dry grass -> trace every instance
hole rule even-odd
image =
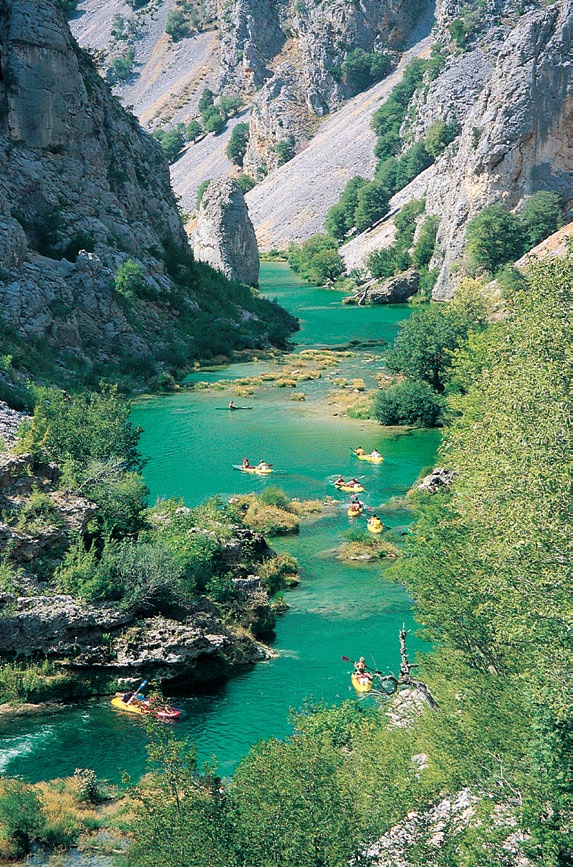
[[[372,537],[372,541],[368,540],[362,541],[350,541],[345,543],[339,548],[337,556],[339,560],[350,561],[370,561],[382,558],[396,558],[399,554],[398,548],[390,542],[382,539]]]

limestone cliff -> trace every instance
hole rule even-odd
[[[201,275],[190,270],[184,296],[175,293],[169,272],[181,256],[191,258],[161,148],[120,105],[98,73],[89,55],[75,44],[57,0],[0,0],[0,280],[0,314],[4,323],[22,337],[49,345],[64,369],[89,370],[95,365],[118,365],[151,374],[157,371],[154,360],[161,357],[191,358],[197,351],[192,319],[199,310],[215,317],[219,311],[208,311],[209,299],[201,296]],[[138,276],[127,289],[118,285],[115,276],[128,259]],[[259,337],[248,336],[242,346],[267,342],[262,321],[257,318]],[[244,323],[243,311],[229,302],[228,318]]]
[[[573,83],[571,62],[573,17],[573,2],[562,0],[549,7],[524,14],[489,50],[489,58],[495,53],[495,61],[487,75],[488,62],[481,67],[485,74],[474,104],[468,107],[457,146],[451,146],[440,160],[428,185],[426,202],[428,211],[441,217],[438,241],[440,252],[440,274],[434,293],[435,298],[441,300],[451,297],[453,289],[450,267],[462,253],[466,222],[486,206],[499,201],[510,209],[519,208],[529,195],[540,189],[554,190],[560,194],[566,207],[570,203],[573,178]],[[446,89],[441,77],[432,85],[437,93],[428,98],[440,102],[439,92]],[[456,72],[465,78],[459,64],[455,62],[447,72],[450,77]],[[484,50],[479,46],[472,53],[474,58]]]
[[[222,272],[231,280],[254,286],[258,285],[259,271],[259,258],[256,238],[242,191],[237,182],[228,178],[219,178],[212,180],[202,198],[198,217],[194,248],[195,258],[199,261],[206,262]]]
[[[243,92],[254,96],[247,166],[251,172],[272,170],[281,164],[276,149],[291,147],[293,155],[312,134],[318,118],[331,112],[356,93],[356,84],[343,73],[343,64],[353,51],[376,52],[391,51],[404,47],[416,23],[430,4],[403,0],[366,0],[358,5],[341,0],[326,4],[285,0],[235,0],[229,14],[221,17],[222,32],[219,85],[221,89]]]

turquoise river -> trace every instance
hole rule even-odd
[[[269,483],[232,471],[243,456],[271,461],[277,470],[270,483],[280,485],[289,495],[305,499],[337,494],[330,481],[335,474],[364,474],[365,499],[372,507],[405,493],[423,469],[433,463],[439,441],[438,431],[385,429],[376,424],[334,415],[325,398],[332,385],[325,372],[322,378],[299,386],[306,393],[306,402],[292,402],[290,389],[267,388],[239,401],[254,408],[248,412],[222,412],[230,396],[216,391],[195,391],[139,400],[134,407],[132,420],[144,428],[140,447],[149,460],[144,473],[153,498],[175,496],[193,506],[214,493],[226,498]],[[283,737],[290,731],[289,712],[302,706],[307,697],[334,703],[354,696],[343,655],[354,658],[363,653],[372,666],[398,669],[398,631],[402,622],[414,627],[411,604],[403,588],[385,579],[380,563],[343,564],[334,555],[351,523],[342,504],[333,514],[304,524],[300,536],[272,541],[275,549],[291,551],[300,561],[301,587],[287,594],[289,612],[278,620],[274,646],[279,658],[259,664],[225,683],[208,683],[200,693],[176,702],[185,711],[176,731],[196,744],[200,758],[216,756],[221,773],[228,775],[254,742],[270,736]],[[77,767],[92,767],[100,777],[118,782],[124,770],[137,778],[145,768],[145,737],[139,720],[116,713],[104,697],[55,711],[0,719],[0,771],[32,781],[72,774]],[[303,285],[284,264],[263,264],[261,289],[300,318],[302,328],[294,337],[298,349],[340,346],[352,340],[363,342],[354,358],[343,358],[334,375],[364,378],[370,386],[381,363],[372,357],[397,335],[398,323],[409,315],[409,307],[356,308],[341,305],[340,294]],[[265,371],[266,362],[254,362],[196,375],[194,379],[236,378]],[[359,445],[369,450],[375,446],[386,456],[380,468],[356,461],[349,448]],[[405,529],[408,514],[392,510],[383,520],[392,527]],[[422,645],[412,636],[412,652]]]

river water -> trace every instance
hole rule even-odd
[[[134,406],[133,421],[144,428],[140,447],[149,460],[144,473],[153,498],[175,496],[193,506],[214,493],[225,497],[278,484],[290,495],[305,499],[337,494],[329,481],[336,474],[364,474],[365,501],[373,506],[406,492],[423,468],[433,464],[439,440],[438,431],[383,429],[378,424],[337,417],[324,401],[331,384],[324,378],[300,385],[308,397],[305,402],[292,402],[290,389],[267,388],[237,402],[254,407],[249,412],[223,412],[229,395],[211,391],[186,392],[140,400]],[[333,514],[304,524],[298,537],[273,541],[274,549],[291,552],[299,559],[301,586],[286,595],[291,609],[277,623],[275,647],[280,658],[259,664],[227,682],[206,684],[202,693],[176,702],[185,710],[176,733],[195,742],[200,760],[216,756],[221,774],[227,775],[255,741],[271,736],[283,737],[290,730],[289,711],[301,707],[307,697],[334,703],[354,696],[343,655],[356,658],[363,653],[373,667],[396,670],[399,665],[398,630],[403,622],[414,627],[410,601],[403,588],[385,579],[381,563],[343,564],[333,554],[351,523],[342,504]],[[72,774],[77,767],[92,767],[100,777],[118,782],[124,770],[137,778],[145,768],[145,738],[139,720],[114,712],[105,698],[71,706],[63,711],[0,719],[0,771],[34,781]],[[263,264],[261,288],[301,319],[302,330],[293,337],[300,348],[337,346],[351,340],[392,342],[400,321],[409,316],[409,307],[354,308],[341,305],[340,294],[303,285],[285,264]],[[364,377],[369,384],[380,365],[368,350],[361,350],[355,358],[342,360],[336,375]],[[277,474],[261,481],[232,470],[242,457],[273,462]],[[254,362],[192,377],[203,380],[255,375],[266,369],[265,363]],[[376,446],[386,458],[381,467],[357,462],[349,450],[360,444],[368,451]],[[384,520],[396,529],[404,529],[409,515],[394,510]],[[413,635],[410,645],[413,652],[422,645]]]

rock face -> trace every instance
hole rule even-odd
[[[434,292],[434,299],[447,300],[454,291],[450,270],[452,263],[462,255],[466,223],[486,206],[500,201],[509,209],[520,208],[529,195],[540,189],[554,190],[562,196],[565,206],[570,201],[573,176],[573,83],[571,62],[573,18],[573,2],[561,0],[547,8],[529,12],[518,19],[513,28],[499,27],[488,34],[488,48],[477,46],[469,55],[453,63],[432,85],[424,103],[429,111],[420,111],[419,123],[425,124],[437,114],[433,106],[452,104],[446,95],[458,90],[453,81],[470,82],[470,90],[475,96],[458,115],[463,127],[458,142],[447,150],[438,163],[426,195],[427,211],[442,217],[438,235],[440,273]],[[497,7],[511,7],[510,2]]]
[[[413,269],[409,270],[390,278],[379,285],[375,285],[368,290],[368,295],[367,300],[374,304],[403,303],[419,290],[419,273]]]
[[[185,250],[186,240],[169,182],[168,171],[157,143],[142,131],[134,117],[123,110],[99,76],[90,57],[75,45],[57,0],[2,0],[0,7],[0,159],[2,163],[0,185],[0,307],[3,319],[25,336],[40,338],[84,358],[99,354],[100,360],[114,353],[113,341],[120,339],[128,351],[140,356],[149,352],[144,338],[133,328],[113,293],[113,274],[128,256],[138,257],[160,294],[170,288],[161,259],[165,242]],[[93,256],[77,256],[85,246],[94,250]]]
[[[220,178],[212,181],[203,196],[198,217],[194,249],[195,258],[199,261],[206,262],[221,271],[231,280],[254,286],[258,285],[259,271],[259,259],[257,242],[243,194],[237,182],[228,178]]]
[[[357,92],[356,84],[340,72],[351,51],[379,52],[403,48],[416,23],[431,4],[407,0],[367,0],[356,4],[338,0],[324,5],[301,0],[235,0],[230,15],[221,17],[222,32],[219,88],[229,91],[240,91],[254,97],[247,165],[250,171],[272,170],[279,164],[276,149],[287,139],[294,153],[313,131],[317,118],[328,114]]]
[[[417,485],[417,489],[423,492],[432,494],[449,489],[455,477],[455,471],[439,467],[435,467],[431,473],[424,477],[421,483]]]

